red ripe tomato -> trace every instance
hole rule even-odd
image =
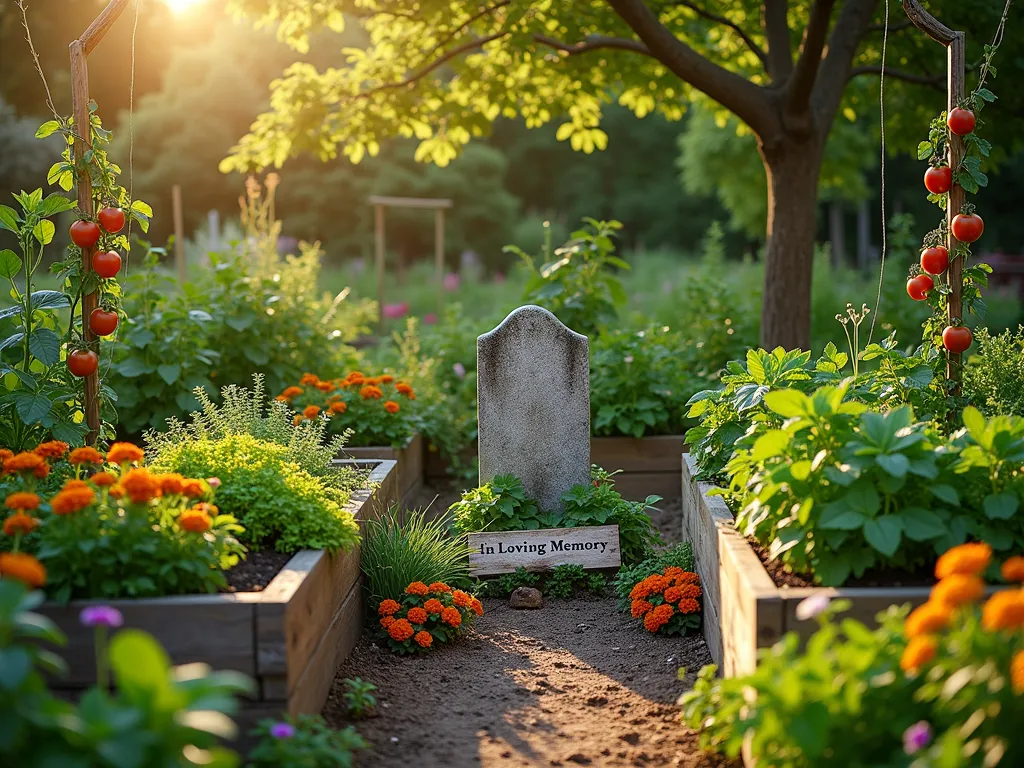
[[[83,378],[95,373],[98,368],[98,355],[93,351],[86,349],[78,349],[69,354],[67,360],[68,369],[76,377]]]
[[[111,251],[106,252],[98,252],[93,255],[92,262],[93,269],[101,278],[112,278],[117,274],[121,266],[122,260],[118,253]]]
[[[958,354],[964,352],[971,346],[973,339],[972,333],[969,328],[962,326],[947,326],[944,330],[942,335],[943,345],[949,352]]]
[[[925,274],[920,274],[908,279],[906,288],[909,296],[916,301],[921,301],[926,299],[928,292],[934,288],[934,282],[931,277]]]
[[[84,249],[94,246],[99,239],[100,235],[100,227],[94,222],[82,220],[77,220],[70,226],[70,236],[75,245]]]
[[[971,243],[976,241],[982,236],[984,229],[984,223],[981,217],[974,213],[966,214],[962,213],[956,215],[951,224],[952,233],[957,240],[964,243]]]
[[[948,115],[947,124],[952,133],[961,136],[966,135],[972,132],[976,125],[976,119],[974,113],[970,110],[958,107],[952,110]]]
[[[109,233],[116,233],[121,231],[125,223],[125,215],[122,209],[115,207],[105,207],[99,211],[98,218],[100,225]]]
[[[102,308],[96,308],[90,313],[89,324],[92,331],[98,336],[109,336],[116,330],[119,321],[118,314],[113,311],[109,311]]]
[[[934,275],[942,274],[948,267],[948,250],[942,245],[928,248],[923,251],[921,255],[920,262],[921,268],[927,273]]]
[[[940,166],[938,167],[929,167],[924,174],[924,184],[930,193],[935,194],[943,194],[949,192],[952,185],[952,173],[949,166]]]

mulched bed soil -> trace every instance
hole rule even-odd
[[[324,715],[332,726],[348,725],[341,696],[344,678],[361,678],[377,685],[377,716],[356,723],[357,730],[373,745],[357,759],[361,768],[410,766],[461,768],[465,766],[684,766],[691,768],[740,765],[699,751],[696,734],[680,725],[676,699],[691,686],[697,671],[711,660],[701,637],[672,638],[650,635],[617,610],[614,598],[550,600],[539,610],[512,610],[504,600],[486,599],[485,615],[454,645],[417,657],[399,657],[375,645],[367,634],[339,670]],[[682,682],[676,675],[681,666],[688,670]]]
[[[287,563],[293,555],[280,553],[272,550],[262,550],[260,551],[250,551],[245,559],[224,573],[229,585],[222,591],[229,592],[262,592],[278,573]]]

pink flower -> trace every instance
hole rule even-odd
[[[427,313],[422,320],[426,324],[436,324],[437,320],[437,315],[434,313]]]
[[[82,610],[80,614],[80,622],[87,627],[94,627],[99,626],[116,628],[123,624],[123,618],[121,613],[115,607],[104,605],[88,606]]]
[[[222,482],[218,477],[211,477],[207,479],[207,483],[211,489],[215,490],[221,486]]]
[[[399,319],[403,317],[408,313],[409,307],[408,302],[403,302],[399,304],[385,304],[383,307],[383,314],[385,318],[392,319]]]
[[[295,735],[296,731],[295,727],[288,723],[284,722],[277,722],[270,727],[270,735],[275,739],[287,739],[292,737]]]
[[[925,721],[919,721],[919,722],[907,728],[903,735],[903,743],[906,754],[912,755],[924,748],[931,742],[932,736],[932,730],[930,725]]]
[[[795,611],[797,619],[804,621],[811,619],[821,614],[828,606],[830,602],[830,598],[824,594],[817,594],[805,599],[798,604]]]
[[[460,283],[460,276],[456,273],[447,273],[444,278],[443,283],[445,291],[453,292],[458,290]]]
[[[466,375],[466,371],[465,366],[460,362],[458,362],[453,365],[453,371],[457,377],[461,379]]]

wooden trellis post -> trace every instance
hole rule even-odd
[[[921,7],[919,0],[902,0],[903,8],[914,25],[947,49],[947,112],[956,108],[965,94],[965,32],[949,29]],[[947,319],[950,325],[962,318],[963,262],[954,256],[959,243],[952,233],[952,220],[959,213],[964,201],[964,189],[954,181],[948,194],[946,212],[947,236],[947,248],[950,258],[947,274],[950,290],[947,303]],[[949,167],[955,172],[963,160],[963,139],[950,130],[947,144]],[[947,352],[947,380],[955,382],[954,394],[959,394],[962,377],[962,355]]]
[[[87,60],[88,55],[95,49],[131,0],[111,0],[81,36],[70,44],[70,65],[72,85],[72,112],[76,139],[73,148],[73,157],[77,172],[77,202],[82,213],[91,218],[95,212],[92,194],[91,179],[83,159],[85,153],[92,148]],[[91,445],[96,443],[100,427],[99,377],[97,372],[85,377],[84,409],[88,429],[86,442]],[[84,339],[89,348],[98,353],[98,339],[89,326],[88,317],[97,306],[97,294],[93,292],[82,296],[82,330]],[[97,246],[83,249],[83,273],[88,274],[92,269],[92,258]]]
[[[375,257],[377,277],[377,295],[380,315],[379,328],[382,333],[384,326],[385,249],[384,208],[391,207],[422,209],[433,209],[435,213],[435,276],[437,293],[438,313],[439,318],[443,314],[444,304],[444,277],[445,273],[444,250],[444,238],[445,224],[444,211],[452,207],[452,200],[446,199],[385,197],[381,196],[372,196],[369,201],[374,207],[375,231]]]

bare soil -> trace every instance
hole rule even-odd
[[[224,573],[229,585],[222,591],[229,592],[256,592],[263,591],[278,573],[287,563],[291,559],[292,555],[265,549],[258,551],[250,551],[245,559]]]

